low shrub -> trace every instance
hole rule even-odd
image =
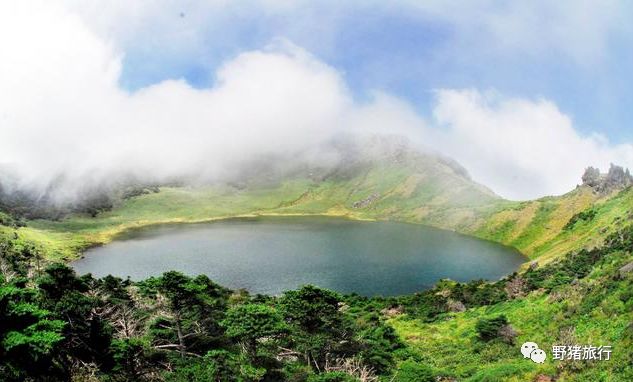
[[[475,328],[478,335],[481,340],[485,341],[489,341],[500,337],[501,330],[508,325],[508,320],[504,315],[500,315],[495,317],[489,318],[482,318],[477,321]]]

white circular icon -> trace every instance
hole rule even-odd
[[[530,357],[533,362],[538,363],[544,363],[544,362],[546,358],[546,354],[544,350],[540,349],[536,349],[531,352]]]
[[[524,358],[530,358],[530,354],[535,350],[538,349],[538,345],[536,343],[532,342],[525,342],[521,347],[521,353],[523,354]]]
[[[546,352],[538,347],[538,345],[534,342],[525,342],[521,347],[521,352],[525,358],[530,358],[533,362],[538,363],[544,363],[546,356]]]

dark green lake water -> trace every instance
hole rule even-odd
[[[428,288],[441,278],[449,278],[460,281],[483,279],[496,280],[516,270],[527,258],[512,248],[442,230],[412,224],[383,222],[360,222],[341,219],[314,217],[267,218],[228,220],[205,224],[159,226],[129,232],[110,244],[87,251],[84,258],[72,264],[79,273],[90,273],[100,277],[109,274],[138,280],[170,270],[178,270],[190,275],[205,274],[218,283],[234,289],[244,288],[254,293],[278,294],[308,283],[346,293],[355,292],[365,296],[407,294]]]

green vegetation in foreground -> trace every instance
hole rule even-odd
[[[515,297],[508,296],[493,304],[448,314],[443,319],[430,322],[413,314],[402,315],[388,321],[417,355],[419,361],[434,367],[451,370],[458,380],[471,381],[533,381],[540,375],[555,377],[557,381],[625,381],[633,379],[633,279],[631,274],[622,274],[618,271],[626,264],[632,264],[631,248],[633,247],[632,230],[628,228],[609,237],[605,246],[601,248],[567,255],[562,261],[550,263],[542,268],[527,271],[518,276],[522,280],[511,285],[520,286]],[[537,365],[517,357],[519,345],[527,341],[536,342],[551,355],[551,345],[612,345],[615,349],[611,361],[549,361],[542,365]],[[509,344],[501,338],[483,344],[476,332],[477,322],[503,315],[507,318],[518,336]],[[450,298],[456,294],[456,288],[439,284],[436,288],[439,293]]]
[[[36,248],[8,231],[0,235],[0,379],[6,381],[249,381],[342,382],[478,381],[626,381],[633,379],[633,244],[633,225],[622,220],[618,229],[607,237],[599,248],[572,252],[543,266],[534,267],[493,283],[475,281],[463,284],[444,279],[433,288],[413,295],[390,298],[347,296],[310,286],[272,297],[227,290],[203,276],[189,277],[174,271],[136,283],[111,276],[96,280],[89,275],[78,277],[65,264],[44,264]],[[520,344],[529,339],[547,350],[553,345],[612,345],[613,352],[611,361],[552,361],[539,365],[521,357]]]
[[[362,370],[381,381],[524,381],[555,379],[559,381],[632,381],[633,295],[632,272],[622,273],[623,265],[632,264],[633,230],[630,225],[633,197],[631,188],[606,192],[584,185],[565,195],[526,202],[508,202],[498,198],[445,165],[419,167],[419,162],[395,161],[355,171],[353,176],[332,177],[320,181],[298,178],[272,186],[252,188],[162,188],[159,192],[133,197],[94,218],[76,215],[60,221],[29,221],[26,228],[17,220],[3,213],[0,228],[2,282],[0,296],[1,373],[5,380],[23,380],[28,373],[39,373],[64,380],[71,376],[79,381],[156,380],[175,381],[208,380],[273,381],[357,381],[360,377],[349,370]],[[342,215],[353,219],[398,220],[446,228],[512,245],[540,263],[495,283],[476,281],[464,284],[446,281],[415,295],[389,299],[340,296],[328,291],[304,289],[276,298],[228,291],[204,279],[173,274],[135,284],[112,278],[97,280],[87,277],[79,279],[62,266],[43,267],[52,260],[74,259],[84,247],[107,242],[122,231],[151,224],[206,221],[240,215]],[[521,358],[518,347],[524,340],[536,341],[546,350],[554,344],[613,345],[613,360],[600,362],[547,362],[541,366]],[[133,332],[122,336],[116,323],[125,314],[141,323]],[[329,321],[316,326],[292,316],[295,309]],[[90,327],[73,324],[78,321],[89,323]],[[291,300],[296,308],[283,307]],[[120,316],[107,316],[108,310]],[[378,355],[366,349],[378,349]]]

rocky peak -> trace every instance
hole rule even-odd
[[[630,173],[628,168],[624,169],[623,167],[611,164],[608,173],[601,173],[598,168],[588,167],[582,177],[583,185],[591,187],[594,191],[602,193],[607,193],[613,190],[622,189],[633,185],[633,178]]]

